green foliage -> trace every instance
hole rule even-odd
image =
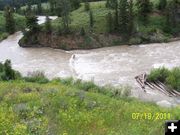
[[[4,12],[5,22],[6,32],[10,34],[13,34],[15,31],[15,22],[13,14],[13,11],[11,7],[7,6],[6,5]]]
[[[92,30],[94,25],[94,19],[93,12],[90,10],[89,14],[89,18],[90,22],[89,20],[90,29]]]
[[[141,21],[145,24],[143,25],[146,25],[148,21],[148,15],[152,10],[152,2],[151,4],[150,0],[137,0],[136,7],[137,5],[139,20]]]
[[[26,16],[26,23],[27,27],[31,33],[32,32],[34,34],[38,32],[39,30],[39,26],[37,22],[38,22],[38,20],[36,16],[32,14],[30,14]]]
[[[85,83],[78,81],[67,81],[66,86],[60,78],[46,84],[29,83],[19,82],[0,82],[0,97],[4,97],[1,99],[0,114],[0,134],[27,135],[37,135],[49,134],[53,135],[68,134],[72,135],[87,134],[99,135],[103,134],[108,135],[112,134],[133,135],[155,134],[162,135],[164,134],[164,120],[159,119],[157,120],[132,120],[132,113],[138,112],[141,113],[147,112],[152,114],[159,113],[171,113],[171,119],[179,119],[180,107],[170,109],[162,108],[151,103],[147,103],[126,97],[114,98],[113,93],[118,96],[123,92],[119,89],[114,89],[108,86],[104,90],[90,83]],[[28,88],[32,90],[27,92],[23,90]],[[109,91],[113,91],[111,94],[105,93]],[[97,92],[98,88],[103,94]],[[88,88],[87,92],[82,90]]]
[[[133,1],[131,0],[130,1],[124,0],[120,0],[119,5],[119,15],[118,19],[119,33],[123,36],[123,40],[124,38],[125,40],[129,38],[129,37],[132,33],[134,29],[134,19],[133,15],[134,17],[133,12]]]
[[[117,1],[119,0],[106,0],[106,7],[108,8],[112,8],[112,9],[116,8],[117,4]]]
[[[43,11],[42,7],[41,0],[38,0],[37,9],[37,14],[41,15],[42,13],[42,9]]]
[[[5,13],[1,11],[0,12],[0,41],[6,38],[8,38],[6,37],[10,34],[6,32],[6,19],[4,15]],[[13,14],[13,15],[15,22],[15,28],[16,32],[17,30],[21,30],[25,28],[25,17],[21,16],[17,14]]]
[[[128,1],[126,0],[120,0],[119,5],[119,24],[118,22],[119,26],[119,33],[120,33],[125,36],[127,35],[128,31],[128,21],[129,23],[128,14]]]
[[[161,67],[163,68],[153,69],[148,76],[148,80],[153,81],[162,81],[160,82],[164,83],[170,87],[178,91],[180,91],[180,68],[178,67],[174,68],[171,70],[165,68],[165,67]]]
[[[172,70],[170,74],[166,79],[166,84],[170,86],[168,87],[170,87],[180,92],[180,68],[176,68],[172,69]]]
[[[148,80],[153,81],[158,81],[158,80],[162,82],[165,82],[166,78],[168,77],[170,73],[169,70],[164,67],[156,69],[154,69],[152,70],[148,77]]]
[[[84,7],[85,11],[89,11],[90,9],[90,5],[88,1],[86,0],[84,4]]]
[[[45,29],[46,33],[51,33],[52,32],[52,28],[51,21],[49,17],[50,16],[46,16]]]
[[[46,77],[43,72],[37,71],[32,72],[28,73],[28,76],[23,78],[26,82],[34,82],[43,84],[44,83],[48,83],[49,81]]]
[[[113,32],[114,28],[114,24],[113,26],[114,22],[113,24],[114,20],[113,22],[113,17],[111,12],[109,12],[106,18],[107,24],[107,32],[109,33]]]
[[[179,13],[178,12],[180,6],[180,2],[179,4],[178,0],[171,0],[173,1],[168,1],[168,3],[166,11],[166,28],[167,32],[169,32],[175,34],[179,33],[180,32],[180,28],[179,24],[180,22],[178,18],[179,14],[178,16]]]
[[[57,3],[58,7],[57,8],[57,12],[59,12],[61,17],[62,17],[62,24],[64,33],[69,33],[70,29],[69,28],[70,22],[71,24],[70,15],[71,8],[70,1],[68,0],[59,0]]]
[[[160,0],[159,2],[158,9],[160,10],[164,10],[165,9],[167,4],[167,0]]]
[[[6,60],[3,65],[3,63],[0,63],[0,81],[6,81],[11,80],[20,79],[21,77],[20,73],[12,69],[11,65],[11,61],[10,60]]]
[[[0,33],[0,41],[7,38],[8,37],[8,33]]]
[[[83,36],[87,35],[86,34],[84,27],[82,27],[80,31],[80,35]]]
[[[107,31],[106,26],[106,17],[110,10],[105,7],[105,2],[103,1],[101,2],[90,2],[91,9],[93,13],[94,21],[95,22],[94,25],[95,29],[92,30],[97,33],[103,33]],[[70,21],[71,19],[70,27],[72,31],[79,31],[83,26],[86,32],[90,31],[89,30],[89,12],[85,12],[84,9],[84,4],[81,4],[81,7],[78,9],[72,12],[71,11]],[[59,18],[53,21],[52,20],[52,25],[53,29],[56,29],[61,25],[62,19],[60,16]],[[62,25],[61,28],[63,27]]]

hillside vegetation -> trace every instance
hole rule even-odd
[[[6,31],[5,25],[5,21],[4,12],[0,11],[0,41],[4,39],[9,35]],[[24,29],[26,24],[25,21],[25,17],[22,16],[17,14],[14,14],[15,23],[16,31],[19,30],[20,30]]]
[[[144,3],[142,5],[140,0],[134,1],[127,1],[119,0],[117,4],[116,10],[111,4],[107,4],[110,0],[105,1],[89,2],[82,3],[76,8],[71,9],[72,3],[68,3],[63,0],[56,4],[55,3],[56,8],[52,11],[60,17],[58,19],[51,21],[42,26],[37,30],[36,35],[29,34],[27,33],[19,43],[21,47],[34,47],[39,46],[56,48],[68,50],[77,49],[90,49],[102,47],[118,45],[125,44],[140,44],[145,43],[166,42],[178,39],[180,34],[179,15],[179,10],[177,10],[180,6],[177,0],[172,1],[168,1],[167,7],[160,9],[159,4],[160,1],[154,0],[150,1],[148,6]],[[48,4],[43,3],[42,7],[48,6]],[[142,12],[146,10],[146,5],[149,11]],[[122,4],[125,4],[126,8],[123,8]],[[120,12],[125,12],[124,16]],[[168,7],[168,5],[169,4],[172,6]],[[142,10],[138,9],[142,7]],[[34,26],[35,29],[38,26]],[[177,9],[174,9],[175,6]]]
[[[120,135],[143,135],[147,134],[152,135],[158,134],[159,135],[164,135],[164,120],[156,119],[157,120],[149,119],[136,120],[132,119],[132,113],[138,112],[145,113],[145,112],[154,114],[159,113],[171,113],[171,119],[180,119],[179,112],[180,114],[180,108],[169,109],[165,109],[149,103],[145,103],[132,99],[126,97],[122,98],[118,98],[112,97],[108,95],[104,95],[94,91],[98,91],[94,88],[90,88],[89,91],[84,91],[83,87],[79,87],[80,83],[79,84],[67,83],[69,81],[63,80],[55,80],[51,82],[46,84],[28,83],[21,81],[4,82],[0,82],[0,134],[10,134],[17,135],[21,134],[25,135],[27,134],[31,135],[40,134],[38,135],[51,134],[62,135],[66,134],[73,135],[82,134],[105,135],[115,134]]]
[[[108,86],[101,87],[97,86],[92,82],[83,82],[80,80],[73,80],[72,78],[66,79],[61,79],[59,78],[51,80],[47,79],[42,72],[34,72],[23,78],[19,73],[11,68],[11,63],[8,59],[4,64],[0,63],[0,134],[4,135],[47,135],[82,135],[86,134],[99,135],[152,135],[164,135],[164,121],[170,119],[180,119],[180,107],[172,108],[163,108],[151,103],[143,102],[129,97],[130,93],[130,88],[125,86],[116,88]]]

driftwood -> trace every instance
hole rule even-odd
[[[153,90],[157,90],[161,92],[166,95],[170,96],[174,96],[175,97],[180,96],[180,92],[177,91],[170,88],[161,82],[160,81],[152,82],[148,81],[147,78],[147,74],[145,73],[143,74],[142,74],[138,76],[135,77],[135,78],[137,82],[140,86],[144,92],[146,92],[145,88],[148,87]]]

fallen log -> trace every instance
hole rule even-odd
[[[152,83],[151,83],[154,87],[155,88],[160,91],[164,93],[166,95],[170,96],[170,92],[169,94],[168,92],[163,90],[156,86],[156,84]]]
[[[159,81],[157,82],[160,84],[168,91],[173,95],[176,96],[180,96],[180,93],[179,93],[172,89],[169,89],[166,85]]]

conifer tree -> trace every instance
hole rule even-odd
[[[167,8],[166,17],[167,15],[167,26],[170,27],[176,27],[178,23],[178,22],[177,15],[178,17],[177,13],[178,15],[178,10],[180,6],[180,2],[179,4],[178,0],[173,0],[169,2]]]
[[[130,0],[129,3],[129,10],[128,8],[129,12],[128,14],[129,14],[128,20],[129,18],[128,27],[128,34],[131,35],[134,29],[134,19],[133,6],[133,0]]]
[[[90,9],[90,5],[88,1],[86,0],[84,4],[85,11],[89,11]]]
[[[39,30],[38,20],[36,16],[34,14],[30,14],[26,16],[26,23],[28,30],[29,28],[30,33],[36,34]]]
[[[4,14],[5,20],[5,24],[6,30],[9,34],[13,34],[15,31],[15,21],[13,15],[13,11],[11,7],[10,6],[6,6],[5,9]]]
[[[59,0],[57,4],[58,8],[58,10],[57,10],[60,14],[60,15],[62,18],[62,23],[64,32],[67,33],[70,31],[69,26],[71,22],[70,17],[70,13],[71,9],[70,0]]]
[[[39,0],[37,6],[37,12],[38,14],[42,14],[42,9],[41,0]]]
[[[50,16],[46,16],[45,29],[46,33],[51,33],[52,32],[52,28],[51,21],[49,17]]]
[[[89,14],[90,26],[91,31],[92,30],[94,25],[94,19],[92,10],[90,10]]]
[[[114,28],[113,27],[113,17],[111,12],[109,12],[106,18],[107,20],[107,32],[109,32],[109,33],[113,32]]]
[[[159,3],[159,7],[158,5],[159,10],[164,10],[165,9],[167,4],[167,0],[160,0]]]
[[[151,4],[150,0],[137,0],[137,3],[136,3],[138,11],[139,20],[141,21],[145,24],[147,24],[148,20],[148,14],[151,12],[152,8],[152,2]]]
[[[115,4],[115,10],[114,23],[114,29],[117,30],[119,26],[119,13],[118,4],[118,0],[114,0]]]
[[[128,11],[128,4],[127,0],[120,0],[119,5],[119,31],[121,34],[125,36],[128,32],[128,20],[129,22],[128,16],[129,18]]]

